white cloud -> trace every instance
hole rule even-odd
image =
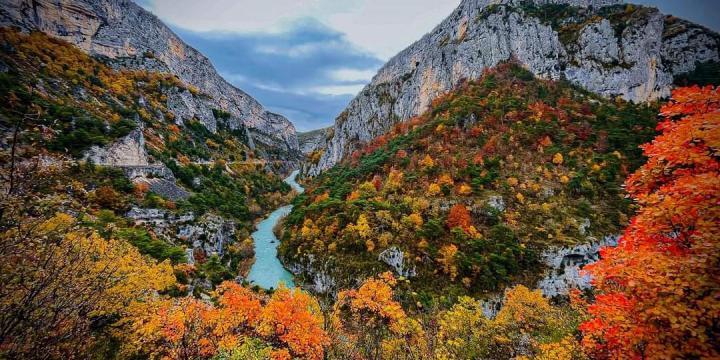
[[[290,23],[311,13],[325,0],[241,0],[214,0],[210,1],[196,0],[145,0],[144,6],[162,19],[187,29],[198,31],[216,31],[278,33],[283,31]]]
[[[364,0],[355,2],[356,6],[347,10],[330,14],[320,21],[346,34],[349,41],[369,50],[383,59],[388,59],[430,31],[452,12],[459,5],[460,0]]]
[[[292,88],[272,83],[264,82],[255,80],[251,80],[240,74],[228,73],[220,73],[224,78],[231,82],[237,83],[250,82],[255,87],[263,90],[281,93],[289,93],[302,96],[313,95],[329,95],[333,96],[340,95],[356,95],[364,86],[364,84],[337,84],[331,82],[325,85]],[[345,79],[333,79],[337,81],[352,81]],[[348,75],[356,70],[347,69]],[[356,71],[360,73],[363,71]]]
[[[345,35],[350,42],[386,60],[425,34],[452,12],[461,0],[240,0],[215,0],[211,1],[191,0],[143,0],[143,5],[165,21],[190,30],[201,31],[219,31],[249,33],[281,33],[289,28],[295,22],[308,18],[313,18]]]
[[[241,74],[231,73],[221,72],[221,76],[226,80],[232,82],[245,82],[248,80],[247,77]]]
[[[255,48],[255,51],[262,54],[281,55],[293,57],[299,57],[310,56],[318,52],[328,48],[335,47],[339,49],[342,45],[337,42],[326,42],[322,43],[307,43],[289,46],[282,46],[262,45]]]
[[[363,84],[359,84],[355,85],[331,85],[314,87],[310,90],[313,92],[324,95],[355,95],[360,92],[364,86]]]
[[[329,73],[330,78],[340,82],[344,81],[348,82],[361,81],[369,82],[375,74],[377,70],[375,69],[365,69],[365,70],[346,68],[331,70]]]

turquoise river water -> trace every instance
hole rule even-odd
[[[293,279],[293,275],[285,269],[277,257],[277,249],[279,241],[273,232],[273,229],[280,219],[289,214],[292,209],[292,205],[287,205],[277,209],[257,225],[257,230],[251,235],[254,241],[255,255],[255,262],[252,267],[248,276],[248,280],[251,284],[259,286],[266,289],[275,288],[282,282],[285,286],[290,288],[294,287]],[[296,178],[300,171],[296,170],[283,180],[299,193],[303,192],[304,188],[297,183]]]

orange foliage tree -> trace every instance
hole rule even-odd
[[[671,102],[661,108],[661,114],[666,119],[657,126],[662,133],[651,143],[642,147],[649,161],[625,181],[627,190],[640,206],[640,210],[626,230],[618,246],[602,250],[602,260],[588,267],[597,291],[595,302],[588,307],[589,319],[579,327],[584,334],[583,345],[590,356],[597,358],[720,358],[720,344],[717,340],[720,316],[720,88],[694,86],[675,90]]]
[[[209,358],[221,351],[233,350],[241,346],[249,339],[256,339],[272,347],[271,355],[276,358],[322,359],[328,338],[323,328],[323,320],[318,303],[309,295],[298,290],[290,290],[281,286],[268,300],[235,283],[226,281],[217,289],[218,297],[216,306],[201,300],[186,298],[178,300],[159,300],[147,303],[130,310],[133,314],[125,323],[126,353],[148,353],[154,357],[173,359]]]
[[[328,345],[328,338],[323,328],[323,319],[319,304],[313,297],[297,289],[291,290],[284,288],[280,288],[273,295],[262,311],[258,328],[259,334],[273,343],[278,343],[285,346],[292,354],[307,359],[323,359],[324,346]]]
[[[456,227],[459,227],[466,231],[468,231],[472,225],[471,216],[469,212],[465,206],[461,204],[456,204],[450,209],[447,220],[447,224],[448,228],[452,229]]]

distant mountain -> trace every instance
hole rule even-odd
[[[321,148],[325,143],[329,134],[331,134],[332,128],[328,127],[309,131],[305,132],[299,132],[297,133],[299,145],[301,152],[305,154],[309,154]]]
[[[187,91],[173,94],[166,101],[178,124],[196,118],[211,132],[216,132],[221,125],[233,130],[246,128],[251,138],[251,142],[265,158],[298,159],[299,149],[294,126],[284,117],[265,110],[260,103],[246,93],[230,84],[220,76],[206,57],[186,44],[155,16],[129,0],[39,0],[1,0],[0,26],[14,26],[26,31],[37,30],[69,42],[91,55],[106,58],[115,66],[174,74],[185,83],[196,88],[200,96]]]
[[[422,113],[436,97],[452,89],[462,80],[479,78],[484,70],[510,59],[515,59],[537,76],[552,79],[566,79],[574,84],[603,96],[617,96],[638,102],[668,97],[675,77],[693,72],[698,64],[717,63],[720,37],[717,33],[690,22],[660,13],[657,9],[621,3],[617,0],[464,0],[453,13],[432,31],[391,59],[337,118],[334,127],[334,135],[327,143],[322,157],[308,171],[312,176],[336,164],[360,145],[388,131],[396,123]]]

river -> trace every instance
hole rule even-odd
[[[283,267],[277,256],[277,249],[279,241],[273,232],[273,229],[280,219],[289,214],[292,209],[292,205],[287,205],[277,209],[257,225],[257,230],[251,235],[254,241],[255,255],[255,261],[248,275],[248,281],[253,285],[257,285],[266,289],[277,288],[282,281],[286,287],[290,288],[294,287],[293,275]],[[304,188],[295,181],[300,171],[296,170],[283,180],[299,193],[303,192]]]

